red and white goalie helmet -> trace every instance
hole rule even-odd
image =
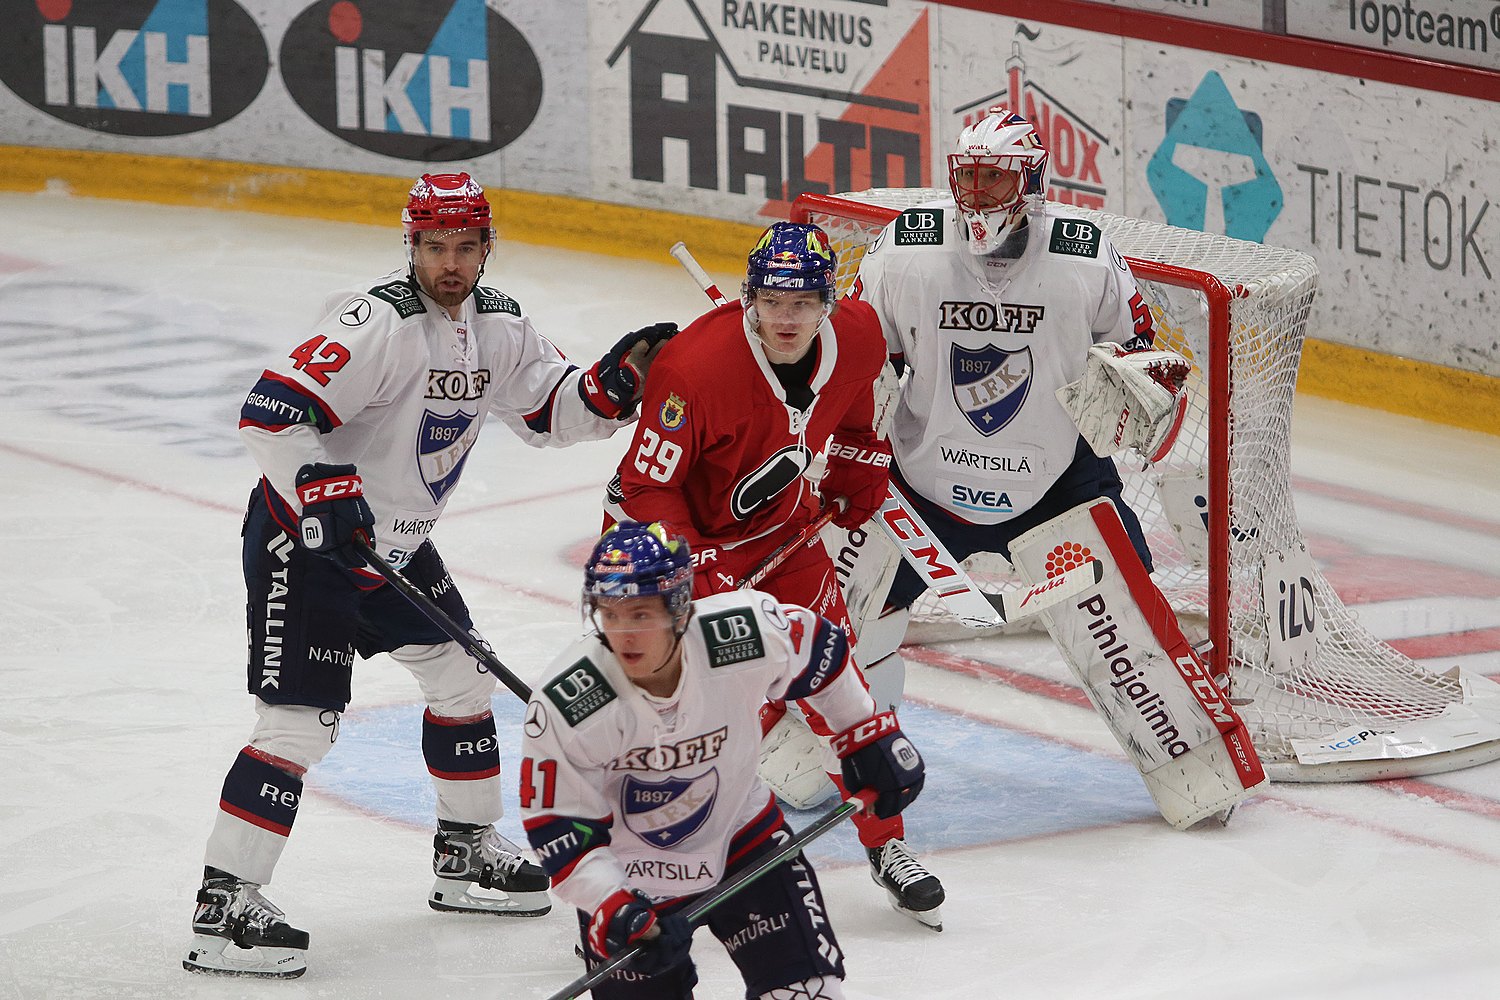
[[[950,187],[967,231],[969,250],[975,254],[989,254],[999,247],[1033,207],[1040,208],[1045,198],[1045,176],[1048,154],[1031,123],[1002,106],[988,108],[985,117],[962,131],[948,160]]]
[[[414,183],[402,213],[403,228],[407,245],[411,245],[413,233],[419,231],[455,231],[476,228],[483,230],[486,243],[494,242],[490,205],[481,186],[466,173],[424,174]]]

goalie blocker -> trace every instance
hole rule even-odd
[[[1073,509],[1018,537],[1011,547],[1014,564],[1025,580],[1036,582],[1073,560],[1095,558],[1106,564],[1101,584],[1042,614],[1048,631],[1094,706],[1139,770],[1162,815],[1174,828],[1184,829],[1241,801],[1265,784],[1267,779],[1244,724],[1181,631],[1173,611],[1142,565],[1110,500],[1102,498]]]

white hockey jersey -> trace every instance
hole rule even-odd
[[[1096,225],[1052,204],[1030,216],[1023,252],[1014,258],[980,257],[967,251],[953,200],[947,199],[909,209],[885,228],[863,258],[854,294],[876,308],[892,355],[901,355],[911,372],[903,384],[890,434],[898,469],[918,492],[965,522],[1000,524],[1031,508],[1072,462],[1078,440],[1077,426],[1055,397],[1056,389],[1081,377],[1090,345],[1113,340],[1134,349],[1150,346],[1154,335],[1151,317],[1126,262]]]
[[[598,635],[583,638],[556,659],[528,705],[522,743],[521,802],[523,823],[558,897],[588,913],[626,885],[660,900],[704,892],[722,879],[731,842],[762,828],[767,836],[781,818],[768,789],[757,774],[761,737],[758,710],[766,698],[807,697],[838,732],[873,716],[876,707],[850,663],[844,632],[806,608],[780,604],[768,594],[743,589],[697,600],[681,644],[684,668],[675,694],[665,699],[649,696],[633,684]]]
[[[481,285],[465,301],[456,322],[402,272],[392,272],[366,291],[344,292],[330,296],[310,338],[267,368],[243,404],[240,433],[269,483],[294,514],[300,510],[294,486],[295,474],[306,462],[354,463],[364,481],[365,496],[375,518],[376,549],[399,569],[427,537],[446,504],[487,415],[494,414],[531,446],[558,446],[607,437],[629,420],[604,419],[586,406],[577,384],[583,373],[537,331],[514,299]]]

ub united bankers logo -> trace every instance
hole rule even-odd
[[[398,158],[425,161],[469,160],[503,148],[520,136],[536,117],[542,98],[542,72],[537,57],[521,33],[482,0],[413,3],[408,0],[325,0],[314,4],[291,22],[280,48],[280,64],[286,89],[299,106],[323,129],[361,148]]]
[[[699,829],[711,813],[719,787],[719,776],[714,768],[692,779],[670,777],[660,781],[649,781],[632,774],[626,776],[621,787],[622,811],[627,827],[641,839],[660,848],[669,848],[684,841]]]
[[[269,54],[257,23],[237,2],[223,0],[0,0],[0,80],[25,102],[54,118],[98,132],[139,136],[166,136],[198,132],[220,124],[240,114],[259,94],[269,73]]]
[[[988,345],[978,350],[972,350],[953,344],[950,357],[953,393],[956,404],[973,427],[986,436],[994,434],[1014,418],[1024,403],[1032,383],[1033,361],[1030,348],[1013,351],[1007,351]]]
[[[461,411],[451,415],[441,416],[430,411],[424,411],[419,430],[418,443],[418,460],[420,473],[434,502],[438,502],[458,482],[469,450],[477,438],[479,427],[477,417]]]

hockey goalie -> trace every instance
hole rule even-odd
[[[1177,829],[1228,811],[1266,780],[1245,728],[1151,580],[1151,555],[1138,519],[1124,499],[1118,471],[1109,456],[1128,448],[1154,463],[1169,454],[1186,412],[1188,360],[1155,344],[1154,321],[1127,263],[1098,226],[1044,199],[1047,151],[1028,120],[999,106],[962,132],[948,160],[951,196],[905,210],[867,247],[853,292],[876,309],[894,366],[904,369],[890,427],[892,482],[956,561],[982,551],[1001,554],[1033,585],[1090,558],[1103,565],[1098,585],[1054,606],[1040,616],[1069,668],[1132,761],[1138,766],[1164,818]],[[899,651],[911,605],[929,584],[868,526],[829,546],[841,564],[859,657],[878,702],[897,702],[904,674]],[[786,748],[801,746],[783,727],[768,734],[763,777],[806,798],[818,794]]]

